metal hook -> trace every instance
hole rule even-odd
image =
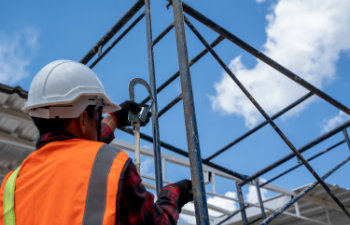
[[[136,114],[130,111],[129,111],[128,115],[128,119],[131,123],[133,126],[133,130],[135,138],[135,162],[136,168],[139,174],[140,174],[140,168],[141,164],[140,159],[140,127],[141,123],[146,122],[148,113],[153,104],[154,99],[149,86],[147,82],[144,80],[140,78],[135,78],[130,81],[129,86],[129,96],[131,101],[135,101],[134,88],[136,84],[140,84],[146,87],[147,90],[149,94],[151,100],[151,104],[148,106],[142,106],[140,112]]]
[[[147,90],[149,94],[151,100],[151,104],[148,106],[143,106],[138,114],[135,114],[131,112],[129,112],[128,117],[129,121],[131,121],[131,123],[138,123],[140,124],[146,121],[148,113],[153,104],[154,99],[152,94],[151,91],[150,87],[146,81],[140,78],[133,78],[129,83],[129,97],[131,101],[135,101],[135,99],[134,88],[136,84],[140,84],[144,86]]]

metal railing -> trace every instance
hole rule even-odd
[[[317,96],[345,113],[350,114],[349,108],[267,56],[202,14],[180,0],[173,0],[168,3],[173,7],[174,21],[168,26],[153,40],[150,4],[150,0],[138,0],[94,46],[80,61],[86,65],[97,54],[97,58],[89,67],[94,67],[132,28],[144,18],[146,18],[146,33],[148,57],[149,78],[151,89],[155,98],[155,103],[152,108],[152,137],[141,132],[141,138],[154,144],[153,153],[155,163],[155,188],[158,193],[165,180],[163,159],[175,161],[161,153],[161,148],[167,149],[181,155],[189,158],[189,162],[183,163],[190,167],[194,193],[195,213],[197,224],[209,224],[208,208],[218,210],[226,216],[219,224],[226,222],[236,214],[241,214],[243,225],[254,223],[267,224],[282,213],[303,219],[298,213],[297,201],[318,184],[322,186],[324,190],[333,200],[345,215],[350,218],[349,211],[323,180],[349,160],[348,158],[322,177],[316,172],[309,162],[314,159],[321,156],[345,143],[350,147],[350,142],[346,129],[350,124],[350,120],[310,142],[300,148],[296,148],[290,140],[274,121],[276,119],[312,96]],[[192,88],[192,83],[189,68],[202,58],[206,53],[210,53],[223,69],[246,96],[266,120],[213,153],[208,157],[202,160],[201,156]],[[265,111],[236,76],[229,68],[214,49],[223,39],[231,42],[260,60],[309,91],[308,93],[271,117]],[[292,152],[288,155],[278,160],[252,175],[248,176],[216,164],[212,160],[227,151],[235,145],[240,142],[266,125],[270,125]],[[278,192],[281,196],[290,193],[270,184],[271,182],[303,165],[317,180],[301,194],[295,197],[279,210],[268,208],[265,204],[266,200],[262,200],[260,190],[262,188]],[[173,29],[175,29],[179,70],[157,88],[156,83],[156,76],[154,65],[153,47]],[[188,147],[188,151],[161,141],[159,127],[157,119],[182,100],[183,102]],[[203,171],[210,172],[211,176],[222,176],[235,181],[238,199],[230,199],[239,203],[240,209],[231,211],[216,208],[207,204],[206,195],[221,196],[215,193],[215,184],[213,184],[214,193],[205,192],[205,182],[203,176]],[[179,76],[181,80],[182,94],[178,96],[158,112],[156,96]],[[188,60],[187,45],[185,34],[185,23],[205,47],[192,60]],[[307,159],[301,154],[316,145],[340,132],[344,133],[344,138],[331,146]],[[298,157],[299,163],[265,182],[259,182],[259,177],[283,164],[294,157]],[[184,13],[219,34],[214,42],[209,44]],[[245,201],[241,189],[248,184],[255,184],[259,198],[258,204],[253,204]],[[143,8],[145,8],[131,24],[102,52],[103,47]],[[246,211],[253,206],[260,209],[261,215],[249,221]],[[296,214],[283,211],[294,204],[296,208]],[[126,132],[132,134],[131,130],[127,128],[120,128]],[[324,224],[324,222],[305,218],[316,223]],[[141,102],[147,104],[148,97]]]

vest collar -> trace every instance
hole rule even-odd
[[[65,132],[49,132],[40,136],[37,141],[36,145],[36,149],[40,149],[41,148],[45,145],[52,142],[57,141],[61,141],[70,139],[75,138],[76,138],[75,136],[69,133]]]

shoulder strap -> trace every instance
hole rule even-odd
[[[10,175],[5,184],[4,191],[4,225],[16,225],[15,220],[14,203],[15,185],[18,173],[19,173],[20,167],[20,166]]]

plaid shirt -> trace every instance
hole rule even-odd
[[[146,225],[157,224],[177,224],[180,209],[178,209],[179,198],[180,192],[179,188],[173,185],[168,185],[162,188],[158,196],[156,203],[154,203],[154,197],[152,193],[148,192],[142,183],[140,178],[133,163],[129,159],[129,164],[125,166],[125,171],[120,178],[123,181],[117,202],[117,213],[118,217],[115,224],[118,225],[148,224]],[[75,137],[67,133],[48,133],[41,136],[38,140],[37,145],[37,150],[46,144],[55,141],[60,141],[70,139]],[[106,124],[102,123],[101,130],[101,138],[104,143],[109,143],[114,139],[114,135],[111,129]]]

